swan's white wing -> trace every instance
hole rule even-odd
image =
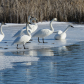
[[[38,31],[31,37],[41,37],[42,38],[47,36],[53,33],[51,30],[47,29],[42,29]]]
[[[22,44],[28,42],[31,38],[31,36],[26,35],[22,35],[24,36],[17,37],[12,44],[12,45],[15,44]]]
[[[18,31],[13,37],[17,37],[23,35],[23,31],[27,30],[26,29],[22,29]]]
[[[19,41],[21,37],[17,37],[11,45],[12,45],[19,42]]]

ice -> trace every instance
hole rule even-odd
[[[12,62],[21,62],[30,61],[28,62],[34,61],[38,61],[39,58],[35,57],[28,57],[24,56],[26,57],[20,56],[0,56],[0,70],[8,68],[13,68]]]
[[[54,33],[51,35],[47,37],[45,37],[44,41],[48,43],[38,43],[38,41],[36,37],[32,37],[32,41],[29,41],[32,43],[26,43],[25,46],[30,49],[23,49],[23,46],[22,45],[18,45],[20,46],[18,47],[22,49],[18,49],[17,50],[16,45],[11,46],[11,45],[15,38],[12,38],[13,35],[19,30],[25,27],[26,26],[25,22],[24,24],[6,23],[7,24],[3,26],[3,31],[5,35],[5,37],[1,43],[0,44],[0,66],[0,70],[8,68],[13,68],[12,62],[16,62],[31,61],[38,61],[39,59],[38,57],[34,57],[34,55],[36,56],[38,55],[36,51],[33,55],[32,50],[34,50],[44,48],[45,51],[45,48],[55,47],[59,47],[59,50],[62,46],[71,45],[81,41],[84,41],[84,27],[83,29],[84,25],[82,24],[83,25],[79,24],[74,24],[70,22],[53,22],[53,24],[52,24],[55,31],[59,30],[63,30],[61,31],[65,30],[65,29],[68,25],[72,25],[75,27],[73,28],[69,28],[66,33],[67,35],[66,39],[64,40],[56,40],[54,39],[55,33]],[[19,58],[16,54],[16,56],[6,56],[3,54],[1,54],[3,52],[12,52],[27,51],[25,50],[30,51],[32,51],[28,53],[28,57],[26,56],[19,56]],[[40,23],[36,23],[38,24],[38,28],[36,31],[40,30],[39,29],[46,28],[50,28],[50,22],[38,22]],[[54,54],[50,52],[49,56],[50,55],[52,55]],[[47,50],[46,50],[44,54],[47,54]],[[42,41],[42,39],[39,40]],[[34,34],[33,32],[32,35]]]

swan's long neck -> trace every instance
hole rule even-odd
[[[28,31],[28,28],[29,26],[30,28],[29,23],[27,27],[27,22],[26,24],[26,30],[28,35],[30,36],[31,35]]]
[[[68,29],[69,27],[68,27],[62,32],[65,33]]]
[[[30,24],[30,20],[31,16],[28,17],[28,21]]]
[[[2,30],[2,23],[1,25],[1,34],[4,35],[3,31]]]
[[[53,31],[54,31],[54,29],[52,25],[53,20],[51,20],[50,25],[50,30]]]

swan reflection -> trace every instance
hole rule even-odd
[[[63,55],[62,56],[68,53],[65,51],[68,51],[68,48],[65,46],[61,46],[63,47],[55,48],[54,51],[54,55],[56,56],[61,55],[59,56]]]
[[[12,54],[17,55],[31,56],[54,56],[63,54],[68,53],[66,51],[68,50],[66,46],[64,46],[60,47],[48,48],[37,49],[33,50],[23,51],[12,52]]]
[[[30,50],[28,51],[23,51],[11,52],[15,55],[19,55],[30,56],[37,56],[37,51],[35,50]]]

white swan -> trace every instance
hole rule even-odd
[[[36,20],[37,19],[33,18],[30,20],[31,17],[29,15],[28,20],[29,24],[30,22],[30,29],[29,29],[32,34],[38,27],[37,24],[32,22],[32,20]],[[26,27],[24,27],[24,28],[18,31],[13,37],[17,37],[22,35],[27,34],[26,29]]]
[[[32,24],[29,24],[30,28],[31,29],[29,29],[32,34],[34,32],[34,30],[35,32],[38,27],[37,23],[36,25],[36,20],[38,19],[34,18],[31,18],[30,23]],[[24,29],[23,33],[26,34],[27,34],[26,29]],[[33,21],[34,21],[34,22],[33,23]]]
[[[0,32],[1,32],[0,37],[0,43],[2,41],[5,35],[4,34],[2,30],[2,25],[4,25],[4,23],[1,23],[1,27]]]
[[[58,33],[53,37],[57,40],[61,40],[66,38],[66,32],[68,29],[70,27],[75,28],[71,25],[67,25],[69,26],[63,31],[59,30],[56,32],[53,33]]]
[[[52,34],[54,31],[52,24],[53,21],[57,21],[57,18],[55,18],[51,20],[50,25],[50,29],[42,29],[38,30],[35,34],[34,33],[32,37],[38,37],[38,41],[40,44],[39,37],[42,38],[44,44],[45,42],[44,41],[44,37],[46,37]]]
[[[18,48],[18,44],[23,44],[24,49],[27,49],[25,47],[25,43],[29,41],[31,39],[31,35],[28,31],[29,26],[30,27],[28,23],[28,27],[26,22],[26,30],[28,35],[23,35],[16,38],[12,44],[13,46],[13,44],[17,44],[17,50]]]

